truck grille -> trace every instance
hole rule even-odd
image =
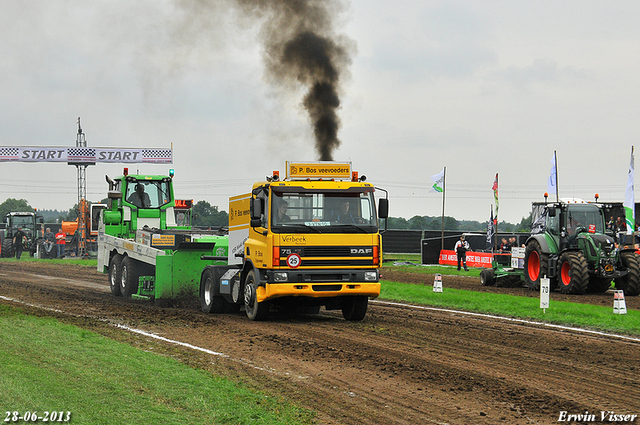
[[[279,266],[287,267],[286,258],[291,254],[298,254],[301,258],[301,262],[300,267],[373,267],[374,263],[373,253],[374,251],[373,246],[315,246],[293,247],[282,246],[280,249],[280,255]]]

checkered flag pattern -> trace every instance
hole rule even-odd
[[[9,161],[13,160],[17,161],[19,158],[19,148],[17,147],[0,147],[0,160],[5,161]]]
[[[171,163],[172,163],[172,149],[142,149],[142,154],[143,162]]]
[[[96,158],[96,149],[92,148],[68,148],[68,161],[91,161],[95,162]]]

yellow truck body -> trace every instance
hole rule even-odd
[[[377,297],[380,293],[379,271],[382,261],[382,247],[373,185],[352,171],[350,163],[320,162],[286,163],[286,177],[281,180],[277,172],[265,181],[254,183],[251,192],[229,198],[229,265],[239,269],[235,302],[244,294],[245,308],[271,304],[324,306],[328,309],[342,309],[347,320],[361,320],[364,316],[368,299]],[[384,210],[388,209],[385,196],[384,203]]]

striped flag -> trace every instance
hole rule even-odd
[[[494,190],[495,208],[494,223],[497,223],[498,217],[499,204],[498,195],[498,173],[496,173],[495,179],[492,188],[493,192]]]

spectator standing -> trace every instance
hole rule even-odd
[[[64,258],[65,254],[66,240],[66,233],[64,233],[61,229],[55,236],[56,242],[57,254],[57,258]]]
[[[461,262],[465,271],[469,271],[466,264],[466,253],[470,248],[469,243],[465,240],[465,236],[461,234],[460,240],[456,242],[454,247],[454,251],[456,251],[457,256],[457,260],[458,270],[461,270]]]
[[[615,232],[618,239],[619,244],[622,246],[626,243],[626,224],[625,219],[621,216],[620,215],[617,219],[615,227]]]

